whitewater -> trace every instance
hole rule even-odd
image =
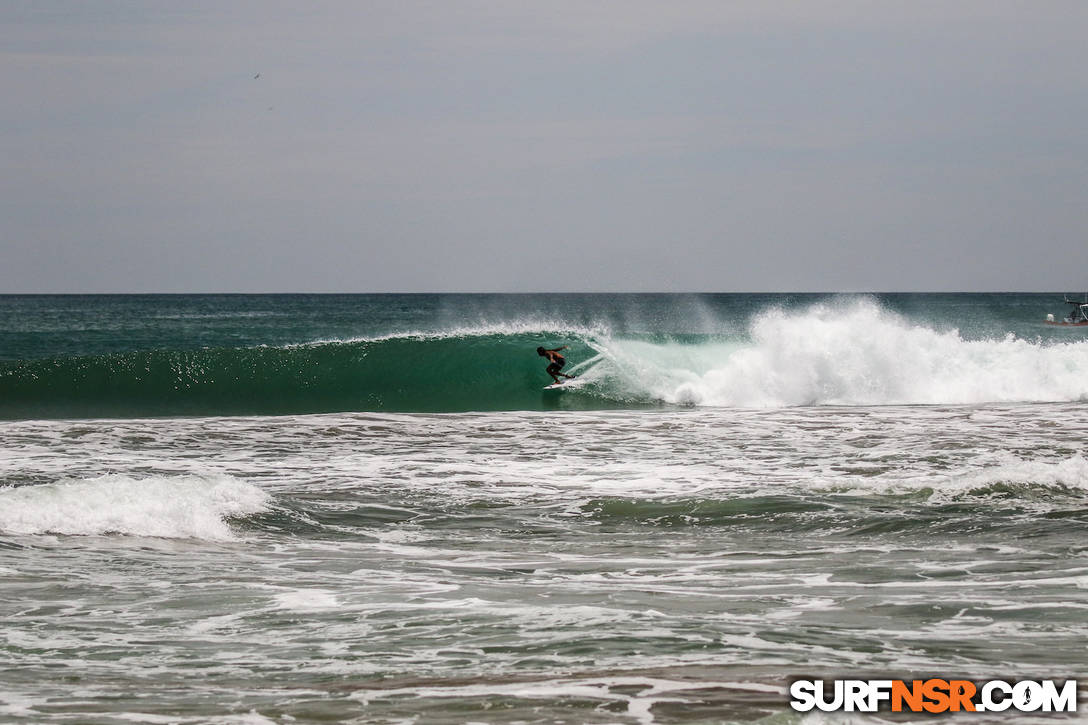
[[[606,392],[679,404],[739,407],[769,407],[821,405],[971,404],[994,402],[1076,401],[1088,396],[1088,342],[1081,340],[1045,344],[1038,340],[1023,340],[1010,333],[997,340],[966,340],[957,329],[937,330],[883,310],[871,300],[840,304],[816,304],[798,313],[777,308],[755,316],[745,342],[713,342],[691,345],[590,340],[605,364],[589,373]]]
[[[4,723],[190,723],[578,723],[810,722],[786,706],[789,682],[796,677],[1078,678],[1087,681],[1088,535],[1088,333],[1043,326],[1056,295],[392,295],[0,297],[0,715]],[[568,366],[585,380],[577,389],[549,391],[537,345],[568,345]],[[847,716],[832,722],[884,722],[886,716]]]

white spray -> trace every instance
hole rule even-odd
[[[767,407],[813,405],[958,404],[1074,401],[1088,398],[1088,341],[1080,339],[1050,345],[1007,336],[1001,340],[965,340],[957,330],[942,331],[910,322],[866,299],[842,304],[816,304],[796,312],[776,308],[757,315],[750,325],[748,342],[710,342],[697,345],[657,344],[641,341],[606,339],[594,345],[603,360],[589,372],[604,393],[622,398],[647,398],[680,405]]]

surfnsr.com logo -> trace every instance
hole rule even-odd
[[[816,709],[821,711],[874,712],[887,708],[894,712],[936,713],[957,712],[999,712],[1010,710],[1025,712],[1076,712],[1077,680],[1024,680],[1013,682],[991,680],[977,684],[968,680],[933,679],[924,680],[795,680],[790,687],[790,706],[794,711],[807,712]]]

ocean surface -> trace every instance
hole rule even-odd
[[[1045,314],[1065,315],[1060,293],[1039,294],[784,295],[360,295],[0,296],[0,723],[561,723],[878,722],[883,716],[800,716],[786,706],[790,680],[800,677],[1088,678],[1088,330],[1047,327]],[[563,346],[577,385],[551,392],[536,346]],[[1067,722],[1069,718],[1005,714],[1000,721]]]

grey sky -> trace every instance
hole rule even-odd
[[[468,291],[1081,290],[1088,287],[1088,42],[1088,2],[643,2],[206,2],[0,2],[0,292],[219,291]]]

